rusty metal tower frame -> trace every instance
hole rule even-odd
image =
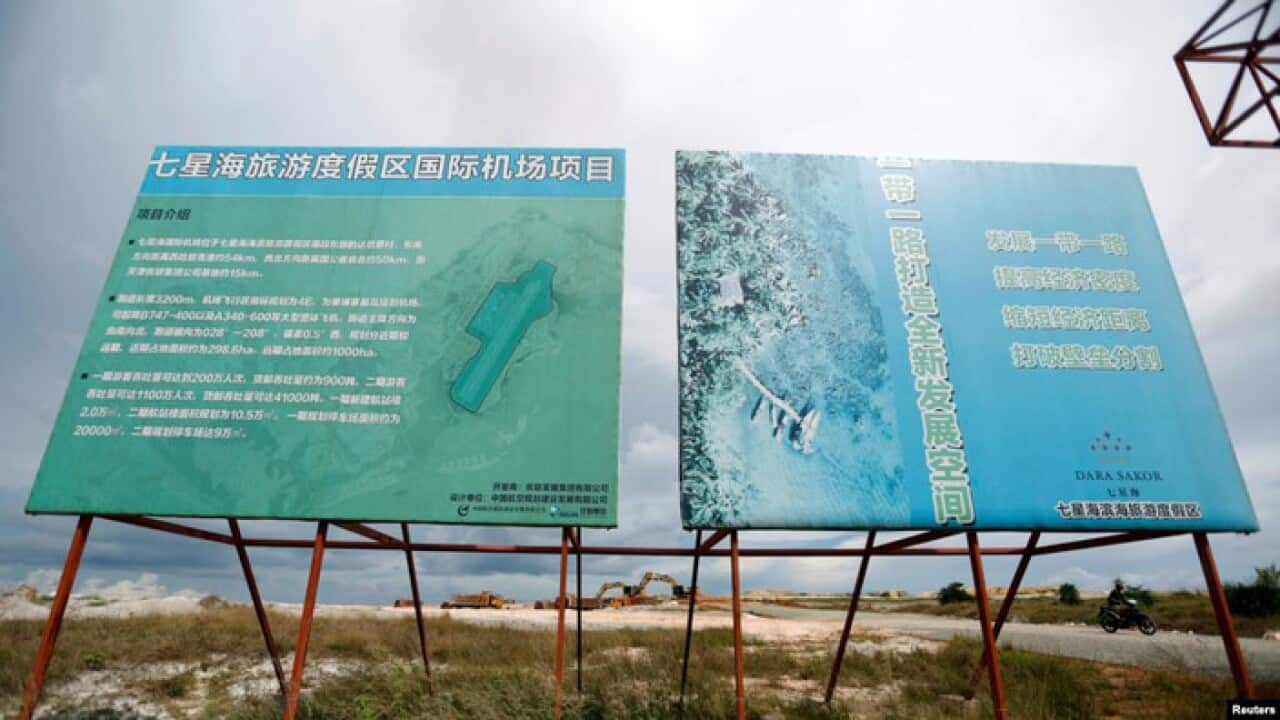
[[[1274,0],[1261,0],[1227,20],[1228,11],[1238,4],[1235,0],[1226,0],[1213,15],[1173,56],[1209,144],[1215,146],[1265,148],[1280,148],[1280,75],[1280,27],[1263,34]],[[1187,63],[1224,63],[1238,66],[1216,118],[1211,118],[1205,107],[1201,92],[1191,74]],[[1239,128],[1264,107],[1275,128],[1275,138],[1270,140],[1239,137]],[[1237,105],[1237,99],[1246,81],[1258,92],[1258,99],[1241,110]],[[1239,31],[1253,29],[1248,40],[1211,44],[1216,39],[1235,28]]]

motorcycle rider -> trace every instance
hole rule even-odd
[[[1117,578],[1114,583],[1113,589],[1109,594],[1106,601],[1107,607],[1115,609],[1122,617],[1129,612],[1133,604],[1124,594],[1125,585],[1121,579]]]

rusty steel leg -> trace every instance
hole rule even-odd
[[[989,658],[988,671],[991,687],[994,715],[997,720],[1007,720],[1008,714],[999,661],[999,655],[992,627],[989,602],[978,536],[973,530],[966,533],[978,609],[985,655]]]
[[[562,712],[562,688],[564,669],[565,621],[567,601],[568,548],[570,536],[570,529],[566,526],[562,531],[560,554],[559,579],[559,593],[557,599],[557,624],[555,660],[554,695],[553,716],[554,720],[559,720]]]
[[[313,553],[295,649],[290,686],[286,698],[284,720],[294,720],[297,716],[299,697],[301,689],[306,656],[314,613],[319,579],[324,554],[328,523],[321,521],[318,525],[313,547]]]
[[[581,551],[582,543],[582,527],[577,527],[575,536],[576,568],[575,572],[577,601],[576,614],[576,686],[578,694],[582,692],[583,669],[582,664],[583,646],[582,623],[582,555]]]
[[[736,530],[730,533],[731,547],[731,567],[734,655],[736,712],[736,717],[740,720],[746,720],[743,632],[742,634],[742,610],[739,563],[739,553],[738,534]]]
[[[837,649],[824,699],[825,704],[831,702],[840,673],[852,625],[860,598],[876,535],[876,531],[869,531],[866,540],[864,552],[860,564],[840,640]]]
[[[87,540],[93,516],[81,514],[74,531],[60,578],[41,637],[36,656],[26,682],[22,706],[17,717],[21,720],[30,720],[40,696],[47,671],[61,627],[71,592]]]
[[[411,548],[411,538],[408,523],[401,523],[402,535],[405,547],[405,553],[408,569],[421,655],[423,660],[427,684],[428,694],[433,696],[434,692],[430,666],[428,648],[420,595],[413,552]]]
[[[1238,636],[1233,623],[1206,533],[1196,532],[1193,537],[1206,582],[1208,591],[1239,698],[1246,700],[1253,698],[1253,689],[1241,649]]]
[[[1040,536],[1040,531],[1033,531],[1030,536],[1025,551],[1020,558],[994,623],[993,634],[997,641],[1003,625],[1011,609],[1017,592]],[[983,670],[988,662],[988,657],[985,648],[978,664],[972,672],[965,696],[966,700],[973,698]]]
[[[700,555],[697,551],[701,545],[702,537],[702,530],[697,530],[695,535],[694,552],[691,582],[688,594],[689,600],[682,666],[680,689],[680,707],[683,712],[687,684],[688,670],[688,665],[690,657],[694,613],[697,600],[697,589],[699,562]]]
[[[288,689],[282,666],[273,637],[265,607],[260,595],[245,546],[241,542],[243,538],[237,519],[228,518],[231,534],[234,539],[236,551],[265,644],[276,675],[282,698],[287,696]]]

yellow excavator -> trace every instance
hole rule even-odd
[[[606,599],[605,596],[608,591],[614,589],[624,589],[628,587],[625,583],[618,581],[603,583],[594,596],[586,596],[581,599],[581,610],[591,610],[603,608],[616,608],[627,604],[626,596],[617,596]],[[576,595],[570,593],[567,597],[567,608],[579,608],[579,600]],[[552,600],[550,601],[537,603],[536,608],[554,608],[558,606],[558,601]]]
[[[656,581],[665,583],[671,586],[674,599],[685,599],[688,595],[686,588],[670,575],[650,571],[646,572],[639,584],[624,588],[624,593],[629,600],[629,604],[650,604],[661,602],[661,598],[646,595],[645,590],[650,583]]]
[[[625,602],[625,595],[612,597],[607,600],[604,597],[609,590],[617,589],[624,590],[628,586],[623,582],[617,581],[603,583],[600,587],[594,599],[595,607],[599,608],[608,607],[614,608],[621,607]]]
[[[574,594],[567,595],[567,608],[579,608],[586,610],[609,608],[617,608],[634,605],[657,604],[665,600],[667,596],[652,596],[645,593],[651,582],[662,582],[671,586],[673,598],[679,600],[688,599],[691,593],[696,595],[696,589],[692,591],[679,583],[673,576],[650,571],[645,573],[640,582],[633,586],[620,581],[604,582],[594,596],[587,596],[580,599]],[[535,607],[539,609],[551,609],[558,606],[558,602],[554,600],[537,602]],[[606,597],[610,590],[621,590],[621,594]]]

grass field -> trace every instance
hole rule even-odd
[[[428,695],[418,656],[412,619],[319,618],[315,625],[308,668],[328,663],[345,668],[341,674],[309,679],[303,717],[315,719],[470,718],[549,718],[554,642],[550,632],[473,626],[446,618],[428,622],[436,693]],[[78,678],[80,682],[128,670],[135,672],[129,698],[174,716],[263,720],[280,717],[280,705],[269,690],[245,697],[234,690],[248,662],[260,663],[264,655],[253,614],[244,607],[213,607],[195,615],[66,622],[50,674],[50,717],[77,720],[138,717],[102,711],[107,699],[94,694],[69,700],[56,687]],[[746,664],[750,713],[758,718],[943,718],[990,713],[986,698],[965,705],[959,698],[980,648],[974,641],[954,640],[936,651],[850,653],[837,699],[829,708],[819,702],[831,661],[830,643],[778,645],[748,644]],[[1159,717],[1163,720],[1222,716],[1222,700],[1232,693],[1227,679],[1117,668],[1011,650],[1001,653],[1012,718]],[[585,635],[584,693],[573,691],[572,632],[566,686],[566,718],[680,718],[677,700],[682,633],[663,630],[594,631]],[[687,718],[729,718],[733,712],[731,634],[726,630],[705,630],[695,635]],[[12,712],[41,628],[35,621],[0,621],[0,691],[9,704],[0,706],[0,713]],[[281,652],[292,651],[296,618],[272,615]],[[1280,687],[1266,687],[1263,694],[1280,696]]]
[[[1199,634],[1216,635],[1218,631],[1211,604],[1206,594],[1187,591],[1155,592],[1156,603],[1146,610],[1163,630],[1193,631]],[[1073,623],[1095,624],[1098,607],[1103,601],[1084,600],[1078,605],[1063,605],[1051,597],[1019,598],[1015,600],[1010,616],[1010,621],[1034,623]],[[977,607],[975,602],[963,602],[941,605],[935,601],[863,599],[858,606],[860,610],[887,612],[906,612],[950,617],[977,618]],[[1232,619],[1241,637],[1261,637],[1267,630],[1280,630],[1280,616],[1248,617],[1236,615]],[[845,610],[849,601],[846,597],[787,600],[780,603],[793,606]],[[992,612],[998,611],[1002,598],[991,601]]]

